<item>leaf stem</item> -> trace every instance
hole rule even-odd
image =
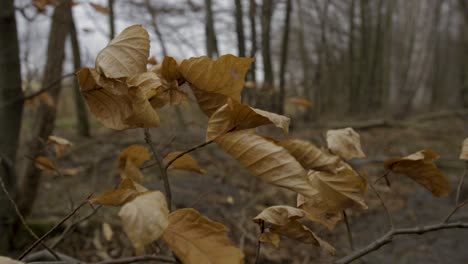
[[[352,236],[352,232],[350,226],[347,215],[344,209],[342,212],[342,213],[346,227],[348,240],[351,250],[354,251],[354,245]]]

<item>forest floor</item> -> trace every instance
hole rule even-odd
[[[461,142],[468,134],[467,123],[456,117],[417,123],[402,127],[379,127],[357,130],[361,135],[362,147],[370,158],[352,163],[371,183],[384,173],[383,159],[405,155],[424,149],[432,149],[442,156],[436,163],[447,176],[453,189],[449,197],[435,198],[428,191],[401,175],[390,174],[391,188],[380,181],[376,186],[389,208],[397,227],[409,227],[440,222],[453,208],[456,185],[464,169],[464,163],[458,160]],[[214,143],[191,153],[208,172],[204,175],[174,171],[169,173],[176,208],[193,207],[204,215],[229,227],[232,241],[245,252],[247,263],[252,263],[255,253],[259,228],[251,219],[266,207],[276,205],[295,205],[296,197],[292,192],[266,184],[248,173],[239,163],[219,149]],[[93,137],[89,139],[78,138],[72,129],[59,120],[55,135],[67,138],[74,143],[72,150],[60,163],[61,167],[71,169],[63,178],[45,173],[31,218],[41,222],[55,223],[71,211],[70,199],[74,201],[74,206],[91,194],[111,189],[118,183],[117,158],[120,151],[132,144],[145,144],[142,129],[116,132],[100,128],[93,128]],[[366,256],[356,263],[454,263],[468,264],[468,230],[454,230],[399,237],[393,242]],[[94,216],[78,225],[75,231],[66,237],[57,247],[58,251],[84,261],[95,261],[132,255],[133,251],[121,228],[116,208],[101,208]],[[332,258],[318,248],[283,238],[279,250],[267,244],[262,246],[260,263],[330,263],[337,257],[343,256],[350,252],[344,222],[331,231],[315,223],[306,224],[315,232],[337,248],[337,256]],[[162,156],[171,151],[187,149],[204,141],[204,122],[194,117],[185,119],[183,127],[174,120],[170,120],[160,128],[152,129],[153,141],[158,144]],[[366,198],[370,209],[362,210],[357,208],[348,210],[355,248],[361,248],[385,233],[388,228],[386,216],[376,196],[369,190]],[[310,140],[321,146],[326,128],[313,128],[304,124],[295,124],[289,136]],[[162,190],[157,168],[144,169],[146,180],[145,185],[151,189]],[[101,232],[104,221],[112,227],[114,236],[110,241],[106,240]],[[463,208],[453,219],[468,221],[468,208]],[[87,214],[93,209],[86,207],[79,211],[74,219]],[[468,182],[462,189],[462,199],[468,199]],[[60,232],[48,241],[52,242],[60,236]]]

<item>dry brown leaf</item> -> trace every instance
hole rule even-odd
[[[198,212],[191,208],[186,208],[174,211],[169,216],[169,225],[164,233],[162,238],[179,259],[184,263],[189,264],[221,263],[224,264],[235,264],[244,263],[244,255],[239,249],[233,246],[227,235],[228,229],[223,225],[217,222],[211,220],[203,216]]]
[[[98,12],[102,14],[106,14],[105,15],[109,14],[109,9],[106,7],[99,4],[93,3],[91,2],[89,3],[92,8]]]
[[[206,174],[206,170],[200,167],[197,161],[189,154],[185,154],[179,158],[169,166],[169,169],[184,170],[195,172],[201,174]],[[176,151],[168,154],[164,157],[163,162],[166,164],[176,157],[177,156],[183,152],[181,151]]]
[[[48,139],[47,143],[53,146],[55,153],[56,157],[62,157],[73,145],[69,140],[56,136],[51,135],[51,136],[48,137]]]
[[[312,107],[312,105],[309,100],[305,99],[306,98],[296,97],[289,97],[288,99],[287,97],[287,102],[304,108],[308,108]]]
[[[422,150],[408,156],[400,158],[396,158],[385,161],[384,167],[396,173],[400,173],[406,175],[433,193],[433,195],[439,197],[448,195],[450,191],[450,186],[446,177],[436,166],[433,161],[438,159],[439,155],[431,150]]]
[[[56,163],[50,159],[44,156],[38,156],[35,160],[35,165],[39,170],[49,172],[56,172],[58,168]]]
[[[24,264],[25,262],[20,261],[9,258],[8,257],[0,256],[0,264]]]
[[[131,179],[125,178],[120,182],[118,189],[110,190],[103,193],[95,197],[92,197],[89,201],[94,204],[110,206],[121,206],[137,197],[139,195],[148,191],[147,189],[135,182]]]
[[[162,77],[163,78],[169,82],[177,80],[182,78],[182,76],[178,68],[179,67],[177,61],[172,57],[166,56],[163,61],[161,65],[160,73]]]
[[[234,128],[237,130],[249,129],[268,124],[273,124],[283,130],[284,134],[288,134],[290,118],[284,116],[258,109],[253,108],[235,101],[229,98],[226,104],[218,109],[211,117],[208,122],[208,126],[206,136],[206,140],[211,140],[227,132]]]
[[[151,99],[153,97],[157,94],[158,90],[160,90],[162,85],[161,80],[156,73],[149,71],[147,72],[139,73],[134,75],[127,79],[126,83],[127,83],[129,87],[139,87],[147,99]]]
[[[102,224],[102,232],[104,237],[107,242],[111,241],[113,237],[113,233],[112,228],[108,223],[104,222]]]
[[[308,228],[296,220],[303,218],[306,214],[303,210],[289,206],[273,206],[265,209],[258,215],[254,218],[254,222],[260,224],[264,221],[269,229],[269,232],[288,237],[294,239],[303,243],[314,244],[315,246],[319,246],[331,254],[335,254],[335,249],[329,244],[321,239],[313,232]]]
[[[336,172],[336,168],[338,163],[340,162],[340,158],[329,153],[326,150],[320,149],[310,142],[304,140],[296,139],[287,139],[276,143],[280,146],[288,150],[291,155],[307,170],[318,170],[323,171]]]
[[[123,228],[135,248],[137,254],[143,254],[144,246],[158,239],[163,233],[169,224],[168,216],[169,212],[165,198],[165,197],[160,191],[152,191],[140,195],[133,200],[124,205],[119,212],[119,215],[122,221]]]
[[[91,111],[98,120],[103,123],[106,127],[118,130],[140,127],[155,127],[159,125],[159,116],[151,106],[145,95],[143,90],[138,87],[132,87],[128,88],[127,84],[117,79],[109,79],[102,76],[92,69],[85,68],[76,73],[81,86],[82,93]]]
[[[150,153],[147,148],[141,145],[136,144],[128,147],[121,152],[119,156],[118,162],[118,166],[121,177],[124,179],[126,178],[131,179],[137,182],[143,182],[143,175],[139,169],[143,163],[151,158]]]
[[[125,29],[118,35],[97,55],[95,67],[98,73],[102,74],[106,77],[111,78],[116,78],[129,77],[135,74],[147,71],[146,70],[147,59],[149,56],[150,42],[148,32],[140,25],[134,25]]]
[[[157,65],[157,61],[155,57],[156,56],[150,56],[152,57],[148,58],[147,64],[153,65]]]
[[[277,145],[273,142],[262,137],[249,130],[241,130],[227,133],[214,141],[226,152],[235,158],[243,165],[254,175],[271,184],[287,188],[303,195],[312,197],[317,194],[317,189],[309,183],[306,170],[300,164],[287,150]]]
[[[318,190],[317,194],[311,197],[306,197],[298,196],[298,207],[305,211],[309,219],[323,224],[332,230],[337,222],[341,220],[343,210],[357,204],[366,210],[367,206],[364,199],[364,194],[367,189],[367,184],[364,179],[359,176],[349,165],[344,162],[340,162],[336,169],[336,173],[332,173],[323,171],[310,171],[308,175],[310,183]]]
[[[185,60],[179,65],[179,71],[185,80],[190,83],[192,87],[207,92],[216,93],[233,99],[234,101],[241,102],[241,91],[243,90],[245,82],[245,76],[250,67],[250,66],[254,59],[248,58],[239,58],[229,54],[221,56],[218,60],[214,61],[206,57],[198,57]],[[206,114],[210,112],[214,112],[212,108],[210,111],[206,110],[213,107],[215,104],[219,104],[218,107],[222,106],[225,102],[219,100],[224,97],[220,96],[214,100],[209,100],[209,103],[199,101],[199,96],[196,95],[199,104]],[[205,102],[206,96],[200,95]]]
[[[227,103],[228,96],[217,93],[211,92],[207,92],[200,89],[194,88],[196,87],[191,86],[192,90],[200,108],[206,116],[211,117],[214,112],[215,112],[222,106]]]
[[[277,248],[279,248],[280,242],[280,238],[279,234],[271,232],[265,232],[261,234],[259,238],[259,241],[263,243],[269,243],[276,247]]]
[[[459,159],[463,160],[468,161],[468,138],[467,138],[463,141],[461,151],[459,158]]]
[[[349,127],[343,129],[331,130],[327,131],[326,139],[327,141],[328,147],[331,151],[333,153],[341,157],[346,160],[354,158],[366,158],[366,156],[362,150],[361,145],[360,139],[360,135],[351,128]]]

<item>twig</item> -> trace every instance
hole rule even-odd
[[[11,196],[6,187],[2,177],[0,175],[0,184],[3,191],[6,196],[15,210],[16,214],[20,220],[22,224],[28,232],[34,239],[38,240],[39,238],[35,233],[29,226],[20,211],[17,205]],[[0,161],[3,165],[8,171],[9,175],[13,171],[12,164],[7,164],[9,163],[6,158],[1,155],[0,153]],[[61,260],[60,258],[55,252],[42,242],[40,244],[57,260]],[[15,175],[11,175],[15,177],[17,176]]]
[[[258,262],[260,258],[261,242],[259,237],[256,250],[256,254],[254,263],[256,264],[260,263]],[[261,221],[260,224],[260,229],[261,233],[260,235],[264,233],[265,225],[264,226],[264,221]]]
[[[375,180],[373,184],[375,185],[375,184],[383,178],[385,179],[386,183],[386,184],[389,188],[390,186],[391,185],[389,180],[388,177],[388,175],[392,172],[389,170],[387,170],[383,175]]]
[[[468,173],[468,161],[465,162],[465,167],[463,175],[460,178],[457,188],[456,196],[455,201],[455,202],[456,207],[459,203],[460,195],[461,195],[461,191],[464,181],[465,178]]]
[[[165,165],[165,171],[167,171],[170,166],[171,165],[178,159],[186,154],[187,154],[198,149],[208,145],[214,142],[214,140],[209,140],[211,141],[208,141],[193,147],[187,150],[180,153],[171,160]]]
[[[468,200],[465,201],[459,204],[457,204],[457,206],[453,208],[453,209],[447,216],[443,221],[443,223],[447,223],[456,212],[461,208],[468,204]]]
[[[369,185],[380,201],[382,206],[384,209],[386,213],[387,219],[391,230],[392,229],[394,228],[394,225],[391,214],[383,199],[373,185],[374,184],[369,184]]]
[[[161,174],[161,178],[162,178],[165,191],[165,194],[169,210],[171,211],[172,209],[172,197],[171,188],[169,180],[167,173],[167,170],[163,168],[163,165],[161,160],[156,150],[150,133],[149,128],[144,128],[145,141],[149,146],[153,155],[153,158],[156,162]]]
[[[76,213],[80,208],[89,203],[88,200],[92,195],[92,194],[87,197],[85,201],[84,201],[70,213],[66,216],[58,223],[51,229],[45,234],[37,240],[25,251],[18,257],[18,260],[21,260],[28,254],[39,244],[61,225]]]
[[[141,256],[137,256],[124,258],[108,260],[99,262],[89,263],[92,264],[124,264],[138,262],[151,261],[149,260],[157,261],[165,263],[175,263],[177,262],[173,258],[165,256],[149,255],[145,255]]]
[[[347,215],[344,209],[342,212],[344,220],[346,226],[348,241],[350,245],[351,250],[354,251],[354,245],[352,236],[352,232],[350,226]]]
[[[335,260],[335,264],[343,264],[350,263],[355,260],[374,251],[387,244],[393,241],[394,237],[402,235],[418,234],[419,235],[426,233],[440,230],[445,229],[454,229],[459,228],[468,229],[468,222],[455,222],[453,223],[442,223],[430,225],[413,227],[414,228],[405,228],[393,229],[389,231],[381,237],[376,240],[363,248],[359,249],[344,257],[336,261]]]
[[[48,261],[53,261],[54,257],[51,253],[45,250],[41,250],[30,254],[23,259],[24,262],[31,263],[39,263],[43,264]],[[58,255],[63,262],[68,263],[84,263],[74,258],[64,254],[57,252],[56,254]],[[60,262],[56,262],[54,263],[58,263]]]

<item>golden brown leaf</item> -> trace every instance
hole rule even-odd
[[[152,57],[148,58],[147,64],[153,65],[157,65],[157,61],[155,57],[156,56],[150,56]]]
[[[309,219],[323,224],[332,230],[337,222],[341,220],[343,210],[357,204],[366,210],[367,206],[364,200],[364,194],[367,189],[367,184],[349,165],[344,162],[340,162],[336,169],[336,173],[332,173],[323,171],[309,171],[309,181],[318,191],[316,195],[309,197],[298,196],[298,207],[305,211]]]
[[[206,140],[211,140],[227,132],[234,128],[237,130],[249,129],[268,124],[273,124],[283,130],[284,134],[287,134],[289,129],[290,118],[284,116],[258,109],[253,108],[235,101],[229,98],[226,104],[218,109],[211,117],[208,122],[207,134],[206,135]]]
[[[111,78],[116,78],[129,77],[135,74],[147,71],[146,70],[147,59],[149,55],[150,42],[148,32],[140,25],[134,25],[125,29],[118,35],[97,55],[95,67],[98,73],[102,74],[106,77]]]
[[[38,156],[35,160],[35,165],[39,170],[49,172],[56,172],[58,167],[57,166],[55,162],[48,158],[44,156]]]
[[[145,95],[143,90],[138,87],[132,87],[128,88],[127,84],[117,79],[109,79],[100,75],[94,70],[86,68],[78,71],[77,76],[81,86],[82,93],[91,111],[98,120],[103,123],[106,127],[118,130],[140,127],[155,127],[159,125],[159,116],[151,106]]]
[[[95,197],[92,197],[89,201],[94,204],[109,206],[121,206],[137,197],[139,195],[148,191],[147,189],[135,182],[131,179],[125,178],[120,182],[118,189],[110,190],[103,193]]]
[[[313,196],[317,194],[317,189],[309,183],[306,170],[300,164],[287,150],[277,145],[273,142],[262,137],[254,133],[250,130],[241,130],[227,133],[214,141],[226,152],[235,158],[243,165],[254,175],[271,184],[286,188],[302,194],[306,196]]]
[[[270,243],[277,248],[279,248],[280,241],[280,237],[279,234],[271,232],[265,232],[261,234],[259,238],[259,241],[263,243]]]
[[[169,212],[165,198],[165,197],[160,191],[152,191],[140,195],[133,200],[124,205],[119,212],[119,215],[122,221],[123,228],[133,245],[137,254],[141,254],[144,250],[144,246],[158,239],[163,233],[169,225],[169,221],[168,216]]]
[[[57,157],[61,157],[71,148],[73,144],[68,140],[67,139],[52,135],[48,137],[48,139],[47,143],[53,146],[56,156]]]
[[[191,155],[187,154],[185,154],[179,158],[169,166],[169,169],[184,170],[195,172],[201,174],[206,174],[206,170],[201,168],[198,163]],[[183,152],[180,151],[176,151],[168,154],[164,157],[163,162],[166,164],[172,160],[177,156]]]
[[[328,147],[331,151],[333,153],[341,157],[346,160],[354,158],[366,158],[366,156],[362,150],[361,145],[360,138],[359,134],[352,129],[353,128],[348,127],[343,129],[331,130],[327,131],[326,139],[327,141]]]
[[[220,107],[226,104],[227,100],[229,97],[225,95],[217,93],[204,91],[205,90],[198,89],[192,86],[192,90],[200,108],[206,116],[211,117],[213,113],[217,111]]]
[[[106,7],[102,6],[102,5],[90,2],[91,3],[89,3],[92,8],[98,12],[102,14],[106,14],[105,15],[109,14],[109,9]]]
[[[173,81],[183,78],[178,68],[178,64],[174,58],[172,57],[166,56],[163,61],[161,65],[160,73],[162,77],[163,78],[170,82]]]
[[[459,159],[463,160],[468,161],[468,138],[467,138],[463,141],[461,151],[459,158]]]
[[[288,237],[304,243],[312,244],[321,247],[331,254],[335,254],[335,249],[331,245],[324,241],[308,228],[296,220],[302,218],[306,215],[304,211],[300,209],[288,206],[273,206],[265,209],[258,215],[253,220],[260,225],[264,221],[269,229],[269,232]]]
[[[338,163],[340,162],[340,158],[329,153],[326,150],[320,149],[310,142],[304,140],[296,139],[287,139],[276,143],[280,146],[288,150],[291,155],[307,170],[318,170],[323,171],[336,172],[336,168]]]
[[[203,216],[198,212],[191,208],[186,208],[174,211],[169,216],[169,225],[164,233],[162,238],[179,259],[184,263],[191,264],[219,263],[228,264],[235,264],[244,263],[244,255],[240,250],[233,246],[227,235],[228,229],[223,225],[217,222],[211,220]]]
[[[149,71],[147,72],[139,73],[134,75],[127,79],[126,83],[127,83],[129,87],[139,87],[147,99],[150,99],[156,95],[159,89],[160,91],[162,84],[160,79],[156,73]]]
[[[289,97],[288,99],[287,97],[287,102],[304,108],[308,108],[312,107],[312,105],[309,100],[305,99],[306,98],[296,97]]]
[[[139,168],[143,163],[151,158],[151,156],[147,148],[141,145],[134,144],[128,147],[121,152],[118,161],[118,166],[121,177],[124,179],[126,178],[131,179],[137,182],[143,182],[143,176]]]
[[[439,155],[431,150],[422,150],[408,156],[400,158],[396,158],[385,161],[384,167],[394,172],[406,175],[433,193],[433,195],[439,197],[448,195],[450,191],[450,186],[446,177],[436,166],[433,161],[437,159]]]

